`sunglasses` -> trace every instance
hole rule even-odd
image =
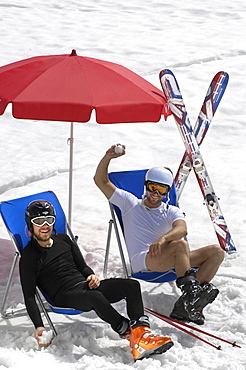
[[[160,184],[159,183],[147,182],[146,185],[146,189],[151,193],[158,192],[160,196],[164,196],[165,195],[169,192],[170,188],[168,185]]]
[[[49,226],[50,226],[54,225],[56,218],[53,216],[38,216],[40,217],[36,217],[32,219],[31,218],[31,223],[39,227],[43,226],[45,223]]]

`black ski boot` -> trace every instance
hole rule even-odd
[[[204,282],[200,284],[203,290],[203,291],[207,293],[205,297],[203,299],[208,302],[204,305],[206,305],[213,302],[219,293],[218,287],[217,289],[212,283],[209,283],[205,281],[206,282]]]
[[[213,284],[206,282],[200,284],[196,277],[195,271],[191,269],[186,272],[185,276],[177,279],[176,283],[178,287],[182,290],[183,294],[177,301],[171,314],[170,317],[181,321],[191,321],[199,325],[203,325],[205,318],[202,312],[204,308],[207,304],[212,303],[217,296],[219,291]]]
[[[206,290],[202,288],[199,282],[196,278],[196,274],[193,269],[189,269],[183,277],[179,277],[176,281],[177,286],[181,289],[183,293],[181,297],[177,301],[171,314],[170,317],[182,321],[190,321],[200,325],[204,324],[205,318],[202,312],[203,308],[208,304],[210,299]]]
[[[181,296],[175,303],[173,310],[170,315],[171,318],[181,321],[188,322],[193,322],[197,324],[198,325],[203,325],[205,321],[205,318],[202,312],[194,308],[192,309],[190,313],[187,312],[184,305],[183,297]]]

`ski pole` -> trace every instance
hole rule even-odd
[[[176,327],[181,330],[193,336],[195,336],[191,332],[184,329],[183,327],[185,327],[196,331],[214,338],[218,340],[222,341],[231,345],[234,347],[242,348],[240,346],[235,343],[237,342],[231,342],[207,332],[196,327],[194,327],[185,323],[171,318],[152,310],[147,308],[144,308],[146,312],[150,313],[162,320],[174,326],[177,325]],[[217,347],[206,341],[206,343],[208,343],[218,349],[222,349],[219,347],[221,346]],[[201,340],[203,339],[197,336],[196,337],[196,338]]]
[[[150,310],[146,308],[145,307],[145,311],[152,314],[153,315],[157,317],[171,325],[184,332],[190,335],[195,338],[200,340],[213,347],[219,350],[223,349],[220,347],[222,346],[217,346],[198,336],[185,329],[185,328],[180,325],[179,325],[173,321],[163,317],[162,315],[154,311]]]

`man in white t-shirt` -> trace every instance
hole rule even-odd
[[[203,324],[205,319],[202,311],[205,306],[213,301],[219,292],[217,288],[210,282],[216,273],[224,258],[224,252],[220,246],[215,244],[190,251],[188,243],[183,239],[187,234],[187,229],[183,214],[179,208],[162,202],[165,197],[167,197],[173,183],[173,175],[169,169],[162,167],[154,167],[147,171],[145,179],[145,194],[143,199],[138,199],[132,194],[116,187],[108,178],[108,167],[111,159],[119,157],[125,154],[125,145],[123,152],[119,154],[115,154],[115,145],[112,145],[101,160],[97,168],[94,179],[95,183],[111,203],[118,206],[121,210],[124,227],[124,233],[133,272],[144,271],[148,270],[162,272],[167,271],[174,267],[178,278],[175,283],[182,290],[182,295],[175,304],[170,316],[177,319]],[[192,267],[198,268],[196,273]]]

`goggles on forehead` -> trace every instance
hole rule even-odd
[[[168,185],[160,184],[161,183],[149,182],[147,180],[146,184],[146,188],[149,192],[153,193],[157,191],[161,197],[165,195],[169,192],[170,188]]]
[[[50,226],[54,225],[55,221],[56,220],[54,216],[38,216],[40,217],[36,217],[32,219],[31,218],[31,223],[35,225],[40,227],[44,225],[45,223],[49,226]]]

